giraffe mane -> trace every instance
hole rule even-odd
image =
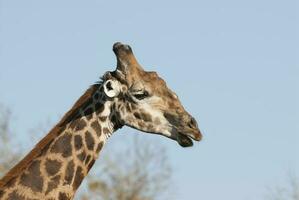
[[[101,85],[101,81],[100,81],[90,86],[86,91],[75,103],[73,106],[63,117],[49,132],[41,141],[37,143],[33,149],[18,163],[4,175],[5,176],[0,179],[0,187],[2,187],[6,185],[11,179],[19,175],[25,167],[27,167],[34,158],[41,154],[44,148],[56,137],[64,130],[64,128],[67,124],[69,122],[74,119],[79,108],[80,108],[85,105],[95,92],[99,89]]]

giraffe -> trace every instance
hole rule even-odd
[[[187,112],[181,104],[177,95],[168,88],[164,80],[158,76],[156,72],[146,72],[137,61],[130,46],[118,42],[113,45],[113,50],[116,56],[117,62],[116,70],[104,74],[100,81],[90,87],[64,116],[61,120],[33,149],[30,153],[26,156],[0,180],[0,200],[35,200],[39,199],[52,200],[68,200],[73,198],[82,181],[93,165],[105,143],[114,132],[124,126],[128,126],[144,132],[162,135],[176,141],[183,147],[188,147],[193,145],[192,139],[200,142],[202,135],[198,128],[196,120]]]

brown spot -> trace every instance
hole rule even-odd
[[[92,160],[89,164],[87,168],[88,171],[91,169],[95,162],[95,160],[93,158]]]
[[[141,117],[139,113],[135,112],[134,114],[135,118],[140,119],[141,119]]]
[[[151,122],[152,120],[152,119],[151,115],[150,115],[146,113],[141,113],[141,118],[146,122]]]
[[[109,129],[105,127],[103,130],[103,133],[106,134],[110,133]]]
[[[47,159],[45,163],[45,167],[47,172],[50,176],[52,176],[58,173],[59,169],[60,169],[62,164],[58,161],[57,160],[53,160]]]
[[[87,118],[89,121],[92,117],[93,110],[91,107],[87,109],[84,111],[84,114]]]
[[[79,119],[81,120],[78,120],[75,130],[75,131],[79,131],[85,128],[87,124],[86,123],[83,119]]]
[[[95,104],[95,110],[97,114],[98,114],[102,113],[105,107],[104,106],[102,103],[99,102]]]
[[[97,122],[99,121],[95,121],[91,123],[91,126],[95,131],[98,137],[102,136],[101,135],[101,125]]]
[[[83,144],[82,141],[82,137],[79,135],[75,135],[74,140],[75,149],[77,150],[81,149]]]
[[[107,120],[107,116],[103,116],[99,117],[99,119],[103,122]]]
[[[74,175],[74,166],[75,168],[74,163],[73,161],[69,161],[69,162],[66,169],[65,176],[64,178],[65,182],[64,184],[66,185],[66,184],[70,185]]]
[[[70,128],[71,128],[76,131],[81,131],[79,130],[85,129],[83,128],[87,125],[86,122],[82,119],[77,119],[75,120],[71,123]]]
[[[84,175],[82,171],[82,168],[80,167],[78,167],[76,171],[75,177],[74,179],[73,186],[74,190],[78,190],[77,189],[80,185],[84,177]]]
[[[86,154],[84,150],[83,152],[78,155],[77,156],[80,161],[83,162],[86,157]]]
[[[97,147],[96,152],[98,154],[102,148],[103,146],[103,142],[100,142]]]
[[[70,198],[64,193],[60,192],[59,195],[59,200],[69,200]]]
[[[71,156],[72,152],[71,140],[72,136],[71,135],[66,133],[67,134],[65,134],[59,138],[57,140],[52,147],[51,150],[52,153],[61,153],[63,157],[67,157]]]
[[[6,200],[25,200],[25,197],[20,196],[16,191],[11,192],[8,196],[8,199]]]
[[[33,162],[25,173],[23,173],[20,179],[20,182],[21,184],[30,188],[35,192],[41,192],[43,187],[43,178],[41,177],[40,168],[40,161],[33,161]]]
[[[59,175],[56,176],[52,178],[51,179],[48,184],[48,185],[47,189],[46,194],[50,193],[51,191],[58,187],[61,176]]]
[[[89,131],[86,131],[85,136],[85,140],[87,147],[89,150],[93,150],[94,146],[95,142],[94,144],[94,139]]]
[[[3,190],[0,190],[0,198],[2,198],[4,194],[5,194]]]

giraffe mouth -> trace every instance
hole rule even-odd
[[[190,136],[187,136],[181,133],[178,133],[177,137],[177,141],[179,144],[180,145],[183,147],[189,147],[193,146],[193,142]]]
[[[171,130],[171,134],[170,138],[174,139],[175,140],[183,147],[189,147],[193,146],[193,140],[198,141],[202,140],[202,135],[198,127],[196,120],[191,116],[189,114],[185,115],[181,115],[179,116],[176,114],[166,112],[165,111],[164,116],[168,121],[170,124]]]
[[[200,141],[202,137],[202,136],[199,130],[197,131],[190,131],[190,133],[188,132],[180,132],[182,131],[177,132],[177,137],[176,139],[180,146],[185,147],[189,147],[193,146],[193,140],[198,141]]]

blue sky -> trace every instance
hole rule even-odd
[[[30,139],[21,134],[48,118],[56,122],[62,114],[67,111],[88,86],[94,82],[107,70],[113,70],[116,62],[112,50],[112,44],[118,40],[130,44],[141,64],[148,70],[157,71],[178,95],[187,109],[198,121],[204,135],[204,140],[192,148],[182,149],[175,142],[162,138],[158,138],[168,149],[174,168],[174,179],[178,189],[177,200],[190,199],[216,200],[220,199],[239,200],[259,200],[264,198],[266,187],[282,183],[288,170],[299,173],[298,144],[299,95],[298,4],[295,0],[263,0],[239,1],[235,0],[185,1],[102,1],[96,0],[84,1],[72,0],[32,1],[0,0],[0,101],[12,109],[15,116],[15,130],[20,134],[19,138],[26,143]],[[122,135],[133,130],[125,129]],[[114,139],[123,137],[115,134]]]

